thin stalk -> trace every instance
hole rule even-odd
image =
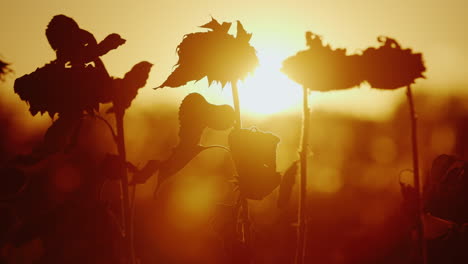
[[[306,236],[306,209],[307,187],[307,158],[309,135],[309,125],[310,113],[308,103],[308,91],[306,87],[303,87],[303,119],[301,140],[300,161],[300,189],[299,198],[298,219],[297,242],[295,261],[296,264],[303,264],[305,258]]]
[[[240,197],[241,201],[240,200],[241,208],[242,230],[244,242],[248,245],[250,245],[250,229],[249,210],[248,201],[245,197]],[[237,82],[233,81],[232,84],[232,91],[234,107],[236,115],[236,118],[235,129],[240,129],[241,127],[241,119],[240,108],[239,95],[238,91]]]
[[[123,209],[123,213],[124,217],[123,221],[123,225],[125,232],[125,237],[124,237],[128,252],[127,256],[130,264],[135,264],[134,252],[133,247],[133,241],[131,232],[133,231],[130,225],[131,225],[130,199],[129,194],[129,187],[127,175],[126,162],[126,152],[124,138],[124,111],[116,110],[115,114],[116,118],[117,134],[117,144],[119,157],[123,168],[121,168],[121,183],[122,187]]]
[[[421,263],[425,264],[427,263],[426,244],[424,237],[424,228],[423,215],[421,193],[421,189],[419,169],[418,153],[417,130],[417,115],[416,115],[411,87],[409,84],[407,87],[407,97],[409,106],[411,125],[412,154],[413,164],[414,186],[416,193],[417,198],[416,201],[416,205],[418,213],[416,232],[417,232],[417,238],[418,252]]]
[[[130,236],[129,241],[130,239],[131,253],[131,258],[133,262],[133,263],[137,263],[137,259],[135,255],[134,237],[135,231],[134,233],[135,221],[135,204],[136,192],[137,184],[135,184],[132,189],[132,192],[130,200],[130,225],[129,230],[130,230],[129,234]]]
[[[242,125],[241,124],[241,118],[240,105],[238,89],[237,84],[236,82],[232,82],[232,92],[234,107],[236,115],[236,122],[235,127],[236,129],[240,129]]]

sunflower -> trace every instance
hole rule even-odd
[[[228,34],[231,24],[224,22],[221,24],[213,18],[210,22],[200,27],[207,28],[208,32],[198,32],[185,35],[182,41],[177,48],[177,52],[179,59],[175,69],[167,79],[157,88],[164,87],[179,87],[184,85],[191,81],[197,81],[207,77],[210,86],[212,82],[217,82],[221,83],[223,87],[228,83],[232,83],[243,79],[250,73],[252,73],[258,64],[258,60],[255,49],[249,43],[252,34],[246,32],[241,22],[237,21],[237,32],[236,36]]]
[[[292,80],[311,90],[321,91],[325,91],[345,89],[359,86],[362,82],[367,81],[373,88],[384,89],[394,89],[410,85],[418,78],[424,78],[425,67],[423,62],[421,53],[415,53],[410,49],[402,49],[396,40],[386,37],[379,37],[380,46],[376,48],[369,48],[363,51],[362,54],[354,54],[348,55],[347,49],[333,49],[328,45],[324,45],[320,37],[313,33],[307,31],[306,38],[308,48],[286,59],[283,63],[282,72],[289,76]]]

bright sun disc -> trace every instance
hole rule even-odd
[[[252,114],[264,115],[287,111],[292,109],[302,101],[302,94],[300,86],[288,79],[286,75],[281,73],[281,69],[283,57],[273,51],[269,52],[265,52],[258,51],[259,62],[259,66],[253,75],[247,77],[245,81],[239,83],[240,102],[242,110]]]

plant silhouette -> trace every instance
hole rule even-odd
[[[190,81],[197,81],[207,76],[209,86],[215,81],[220,82],[223,88],[227,82],[231,84],[236,119],[235,128],[240,130],[241,126],[241,115],[237,84],[238,81],[243,79],[257,67],[258,61],[255,50],[249,43],[252,35],[246,32],[240,21],[237,21],[237,32],[235,37],[228,33],[232,23],[224,22],[221,24],[213,18],[210,22],[200,27],[209,29],[208,32],[193,33],[186,35],[177,49],[179,60],[175,69],[163,84],[158,87],[178,87],[184,85]],[[246,198],[242,198],[242,204],[241,208],[242,212],[244,238],[248,245],[250,234],[250,226],[248,208],[248,203]]]
[[[241,22],[237,21],[237,34],[235,37],[227,33],[232,24],[225,22],[221,24],[213,18],[210,22],[200,27],[210,30],[207,32],[202,32],[187,34],[177,48],[179,59],[175,69],[167,79],[157,88],[168,87],[179,87],[184,85],[191,81],[198,81],[207,76],[209,86],[214,82],[220,82],[223,88],[227,83],[234,83],[245,78],[248,73],[252,73],[258,64],[258,61],[255,50],[249,43],[252,34],[247,33],[243,27]]]
[[[244,197],[248,199],[261,200],[279,186],[281,176],[276,170],[276,147],[279,142],[279,138],[270,133],[266,133],[255,129],[233,129],[229,135],[229,149],[219,146],[202,146],[199,142],[203,132],[207,128],[218,130],[225,130],[233,127],[235,118],[234,110],[229,105],[215,105],[208,103],[204,97],[197,93],[191,93],[185,97],[179,108],[179,144],[174,148],[170,157],[164,161],[154,160],[149,161],[134,177],[134,184],[142,184],[152,175],[157,173],[158,183],[155,193],[156,196],[159,187],[170,177],[186,166],[188,162],[201,152],[207,149],[219,147],[229,151],[236,167],[238,175],[234,181],[240,193],[239,197]],[[219,204],[217,213],[213,221],[215,230],[222,236],[227,254],[233,263],[247,263],[251,261],[251,250],[242,238],[243,234],[237,224],[241,204],[239,200],[235,205]]]
[[[114,78],[109,75],[100,57],[126,43],[118,34],[110,34],[102,41],[98,43],[91,33],[80,28],[73,19],[64,15],[58,15],[53,17],[46,29],[46,35],[50,45],[56,53],[56,59],[33,72],[16,79],[14,89],[21,99],[27,102],[32,115],[48,113],[52,119],[58,114],[58,118],[46,132],[42,145],[32,153],[34,162],[69,153],[74,147],[81,130],[82,119],[87,115],[94,116],[99,110],[99,103],[112,103],[112,108],[107,111],[116,114],[117,135],[113,130],[109,123],[104,119],[114,136],[119,152],[118,160],[119,168],[117,177],[110,176],[121,180],[123,196],[122,204],[123,212],[124,239],[126,243],[127,253],[125,257],[129,263],[135,263],[132,241],[133,237],[130,222],[130,202],[128,193],[127,166],[124,141],[123,124],[125,110],[130,106],[137,93],[146,83],[152,64],[144,61],[137,64],[122,78]],[[71,155],[70,159],[83,159],[83,157]],[[111,164],[104,162],[104,166]]]
[[[177,48],[179,59],[175,69],[163,84],[158,87],[178,87],[184,85],[190,81],[197,81],[207,76],[209,86],[214,82],[220,82],[223,88],[227,83],[231,83],[233,94],[234,106],[237,116],[236,120],[237,122],[236,127],[240,128],[240,111],[238,95],[237,82],[243,79],[258,66],[258,60],[255,49],[249,43],[252,35],[246,32],[240,21],[237,21],[237,32],[235,37],[227,33],[232,23],[224,22],[221,24],[213,18],[210,22],[200,27],[209,29],[208,32],[193,33],[186,35],[181,43]]]
[[[92,34],[80,28],[74,20],[64,15],[57,15],[50,22],[46,30],[46,35],[50,45],[56,53],[56,59],[50,63],[30,74],[25,75],[15,80],[15,91],[21,98],[29,104],[31,115],[47,113],[53,118],[57,113],[61,116],[72,116],[80,115],[85,111],[91,113],[99,109],[99,103],[110,102],[112,91],[112,80],[99,57],[125,43],[123,39],[117,34],[112,34],[106,37],[102,42],[98,43]],[[91,62],[95,65],[87,65]]]
[[[427,240],[428,251],[427,252],[430,263],[465,263],[468,259],[466,252],[466,223],[468,220],[468,216],[466,212],[466,193],[468,174],[468,162],[451,155],[441,154],[433,160],[431,169],[425,182],[423,200],[423,214],[425,225],[425,237]],[[415,187],[407,184],[402,184],[403,201],[403,205],[409,215],[411,215],[410,223],[416,226],[419,220],[419,215],[417,214],[418,198]]]
[[[153,160],[149,161],[135,176],[135,183],[143,183],[154,174],[157,173],[158,183],[154,193],[156,195],[158,190],[162,183],[182,169],[194,158],[202,151],[211,148],[220,146],[204,146],[200,145],[200,140],[203,133],[206,128],[210,128],[216,130],[226,130],[233,127],[234,121],[234,111],[230,105],[215,105],[210,103],[201,95],[197,93],[191,93],[184,98],[179,108],[179,143],[174,148],[171,155],[165,161]]]
[[[369,83],[372,88],[391,90],[410,85],[414,83],[417,78],[424,78],[423,74],[425,69],[422,59],[422,54],[418,53],[414,53],[409,49],[402,49],[396,40],[386,37],[379,37],[378,39],[380,46],[376,48],[367,48],[360,54],[347,54],[346,49],[333,49],[328,45],[323,44],[321,37],[311,32],[306,32],[306,41],[308,48],[286,59],[283,63],[282,71],[290,78],[296,82],[306,87],[310,90],[319,91],[326,91],[348,89],[357,86],[366,81]]]
[[[136,263],[133,241],[133,230],[131,218],[131,203],[129,193],[129,188],[127,172],[127,163],[125,142],[124,129],[124,115],[127,108],[130,107],[132,100],[136,97],[138,90],[144,86],[149,75],[152,64],[145,61],[137,64],[121,79],[114,80],[113,91],[111,98],[113,106],[109,111],[114,112],[116,121],[117,132],[116,137],[116,142],[119,154],[122,189],[124,224],[125,236],[130,253],[129,254],[130,263]]]
[[[450,108],[450,114],[433,117],[434,105],[431,97],[426,110],[421,99],[421,113],[431,117],[420,125],[427,136],[419,139],[424,142],[422,164],[431,165],[425,181],[420,180],[417,128],[412,86],[426,71],[423,55],[401,45],[394,38],[378,37],[375,45],[355,53],[325,45],[321,36],[311,32],[305,32],[305,49],[284,60],[281,71],[303,87],[303,113],[298,155],[284,172],[277,169],[283,165],[277,154],[278,149],[287,149],[286,154],[297,148],[287,140],[296,137],[296,131],[287,126],[297,121],[284,113],[259,124],[272,127],[288,136],[283,138],[255,127],[242,127],[238,83],[252,73],[258,65],[256,50],[250,43],[251,36],[237,20],[237,33],[229,34],[232,24],[214,19],[201,26],[202,31],[185,35],[177,48],[178,60],[172,72],[156,90],[167,87],[176,88],[207,78],[208,86],[219,83],[222,89],[230,83],[234,106],[213,104],[199,93],[188,93],[180,103],[178,110],[178,129],[178,142],[170,147],[167,158],[149,160],[137,166],[128,161],[125,135],[127,125],[160,124],[158,134],[138,135],[138,143],[167,146],[170,140],[163,138],[165,131],[175,131],[171,121],[161,120],[159,111],[144,121],[124,120],[140,90],[146,85],[153,65],[146,61],[137,62],[124,76],[115,77],[108,72],[101,57],[125,44],[126,40],[114,33],[99,41],[73,19],[62,14],[52,17],[45,31],[47,39],[56,56],[53,60],[15,80],[14,91],[27,106],[31,116],[48,114],[52,122],[41,139],[27,133],[24,145],[10,149],[19,139],[0,144],[0,174],[2,181],[0,192],[0,263],[121,263],[141,264],[157,261],[172,263],[291,263],[302,264],[311,262],[382,263],[468,263],[467,244],[468,162],[466,158],[466,115],[453,117],[452,112],[464,112],[464,108]],[[396,188],[386,188],[384,181],[369,178],[395,169],[408,159],[409,146],[402,141],[401,117],[407,113],[400,111],[387,123],[313,112],[318,124],[317,133],[311,133],[310,91],[326,92],[353,88],[364,83],[378,90],[395,90],[405,86],[410,117],[413,184],[399,183],[404,203],[394,200]],[[160,190],[204,150],[222,150],[228,155],[211,170],[228,174],[228,183],[212,188],[212,182],[189,185],[193,192],[166,193]],[[9,254],[32,241],[45,248],[36,262],[20,257],[20,261],[10,261]],[[189,202],[185,204],[170,203],[155,212],[143,212],[143,220],[134,212],[137,206],[160,202],[165,200]],[[13,138],[8,134],[17,127],[10,124],[11,113],[0,108],[2,130],[0,134],[5,142]],[[225,136],[226,146],[202,144],[213,130]],[[157,183],[146,197],[136,195],[138,184],[145,184],[154,175]],[[11,64],[0,60],[0,84],[13,71]],[[308,194],[307,175],[329,177],[312,183],[318,192]],[[320,155],[313,159],[314,168],[308,173],[310,158],[309,144],[314,145]],[[287,206],[298,181],[298,208]],[[460,157],[444,154],[432,159],[443,148],[454,150]],[[137,152],[140,157],[152,155],[153,148],[144,147]],[[282,211],[270,211],[272,198],[278,188],[276,207]],[[218,237],[205,229],[209,220]],[[204,170],[193,163],[190,170]],[[362,245],[353,245],[356,239],[362,239]],[[214,205],[213,198],[224,202]],[[187,254],[178,251],[187,246]]]
[[[376,48],[368,48],[360,54],[347,55],[346,49],[338,49],[334,50],[328,45],[323,44],[321,37],[311,32],[306,32],[305,37],[308,48],[286,59],[283,63],[282,71],[293,80],[303,86],[303,120],[302,143],[300,154],[301,160],[301,179],[300,186],[298,241],[297,245],[296,264],[304,263],[305,253],[306,220],[305,216],[306,206],[307,155],[310,111],[308,105],[308,90],[323,91],[330,91],[351,88],[367,81],[373,88],[384,89],[396,89],[404,86],[408,87],[408,99],[410,107],[412,122],[413,162],[415,178],[415,185],[419,196],[419,175],[418,171],[416,127],[414,109],[410,86],[417,78],[424,78],[423,74],[425,67],[420,53],[414,53],[409,49],[402,49],[395,39],[384,37],[379,37],[380,46]],[[422,220],[420,220],[418,226],[418,237],[420,248],[420,256],[425,264],[425,255]],[[421,216],[421,207],[419,202],[417,210]]]
[[[432,163],[432,167],[428,178],[426,178],[423,199],[424,197],[424,209],[432,215],[451,221],[460,225],[462,225],[468,221],[468,213],[465,209],[467,197],[464,193],[468,185],[468,162],[451,155],[442,154],[436,157]]]

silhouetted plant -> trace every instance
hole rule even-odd
[[[133,242],[133,229],[131,217],[131,203],[129,193],[129,188],[127,172],[127,164],[124,130],[124,115],[126,110],[130,107],[131,103],[136,96],[139,89],[143,87],[146,83],[152,64],[148,62],[144,61],[137,64],[125,75],[123,79],[118,79],[114,80],[112,94],[111,92],[112,107],[110,111],[114,112],[116,120],[117,134],[117,144],[121,167],[121,176],[124,205],[124,226],[126,238],[129,244],[130,251],[130,263],[136,263]]]
[[[221,24],[213,18],[210,22],[200,27],[209,28],[208,32],[193,33],[186,35],[181,43],[177,48],[179,59],[175,69],[163,84],[158,87],[178,87],[184,85],[190,81],[197,81],[207,76],[209,86],[213,81],[220,82],[223,88],[227,83],[231,83],[233,91],[234,107],[237,114],[237,127],[240,128],[240,113],[237,86],[237,82],[245,78],[248,73],[252,73],[258,64],[258,60],[255,49],[249,43],[252,35],[246,32],[242,24],[237,20],[237,32],[235,37],[227,33],[232,23],[224,22]]]
[[[367,81],[373,88],[386,89],[395,89],[400,87],[407,86],[408,101],[410,106],[412,125],[413,161],[415,184],[419,196],[419,169],[417,155],[416,123],[410,85],[418,78],[424,78],[423,74],[425,67],[420,53],[415,54],[409,49],[402,49],[394,39],[382,37],[378,38],[381,45],[377,48],[368,48],[361,54],[347,55],[346,49],[339,49],[333,50],[329,45],[325,46],[322,42],[321,37],[310,32],[306,32],[306,42],[308,49],[300,52],[284,61],[282,71],[295,81],[303,86],[304,95],[303,110],[304,108],[301,156],[301,183],[299,204],[299,217],[298,240],[296,259],[296,263],[304,263],[306,221],[305,216],[306,202],[307,151],[309,128],[308,90],[323,91],[328,91],[351,88]],[[421,255],[424,259],[423,233],[422,221],[420,221],[418,227],[419,239],[421,247]],[[421,209],[419,205],[417,210],[421,215]]]
[[[414,184],[416,192],[416,208],[418,216],[418,220],[416,228],[418,239],[418,252],[422,263],[427,263],[427,254],[426,245],[424,237],[424,229],[422,199],[421,194],[420,173],[418,157],[417,120],[414,104],[411,86],[417,78],[426,78],[422,75],[426,69],[423,62],[421,53],[415,53],[410,49],[402,49],[395,39],[388,38],[378,38],[381,46],[376,49],[372,48],[366,49],[363,53],[364,66],[366,79],[373,88],[388,89],[395,89],[406,86],[407,90],[406,92],[410,111],[412,151],[413,166]]]
[[[108,111],[116,113],[117,133],[115,134],[109,123],[103,119],[111,130],[118,148],[120,169],[117,178],[122,181],[123,201],[123,220],[128,252],[127,258],[130,263],[135,263],[133,248],[133,238],[130,218],[130,205],[127,174],[127,165],[124,141],[124,113],[136,96],[139,89],[145,85],[152,65],[148,62],[141,62],[135,65],[122,79],[110,77],[100,57],[126,42],[117,34],[110,34],[102,42],[98,43],[92,34],[80,28],[73,19],[63,15],[57,15],[50,22],[46,30],[46,35],[51,46],[55,50],[57,58],[50,63],[30,74],[24,75],[15,81],[15,92],[30,105],[29,111],[34,115],[47,112],[52,119],[57,113],[59,117],[47,131],[40,156],[46,156],[70,147],[78,136],[82,117],[86,114],[93,115],[98,111],[100,103],[112,103],[112,108]]]
[[[222,87],[227,83],[231,83],[234,106],[236,113],[236,129],[241,129],[241,124],[240,109],[237,82],[243,79],[257,67],[258,61],[255,50],[249,43],[252,34],[247,33],[241,23],[237,20],[237,32],[235,37],[228,33],[231,23],[224,22],[221,24],[213,18],[210,22],[200,27],[209,28],[209,32],[202,32],[187,34],[177,49],[179,60],[176,68],[163,84],[158,87],[178,87],[184,85],[190,81],[197,81],[207,76],[209,85],[214,81],[221,83]],[[246,198],[242,198],[242,216],[244,223],[245,240],[249,241],[249,234],[250,226],[248,214],[248,204]]]
[[[466,209],[468,198],[466,195],[466,191],[468,187],[468,162],[451,155],[442,154],[435,158],[432,163],[432,167],[428,176],[426,179],[423,198],[424,201],[423,206],[425,210],[432,215],[447,220],[454,222],[457,224],[462,225],[468,222],[468,212]]]
[[[432,161],[432,166],[424,185],[423,204],[423,213],[425,225],[425,237],[428,243],[428,258],[431,263],[465,263],[468,259],[468,255],[466,252],[466,222],[468,221],[466,192],[468,185],[468,162],[451,155],[441,154]],[[417,207],[418,199],[417,192],[414,186],[402,183],[401,188],[403,196],[403,209],[409,217],[409,222],[414,228],[418,224],[419,218]]]
[[[249,263],[252,258],[251,249],[245,240],[245,233],[243,228],[238,226],[239,213],[242,199],[249,199],[260,200],[269,194],[279,185],[281,176],[276,170],[276,149],[279,138],[270,133],[261,132],[254,129],[233,129],[229,136],[229,151],[236,167],[238,175],[234,182],[240,198],[235,204],[220,204],[213,220],[214,228],[222,237],[226,251],[232,263]],[[210,128],[218,130],[225,130],[233,127],[235,114],[232,108],[226,105],[219,106],[210,104],[199,94],[193,92],[184,99],[179,109],[179,144],[175,147],[171,156],[165,161],[150,160],[136,175],[134,183],[143,183],[155,172],[158,176],[158,187],[166,180],[180,170],[191,160],[202,151],[216,146],[210,146],[206,147],[199,144],[200,138],[205,128]]]
[[[158,87],[179,87],[184,85],[191,81],[198,81],[207,76],[209,86],[214,82],[220,82],[223,88],[227,83],[235,84],[238,81],[244,79],[248,73],[252,73],[258,64],[258,61],[255,50],[249,43],[252,34],[247,33],[240,22],[237,20],[237,33],[236,38],[228,33],[232,23],[224,22],[221,24],[213,18],[210,22],[200,27],[209,29],[209,32],[202,32],[187,34],[177,48],[179,59],[175,69],[163,84]]]
[[[197,93],[191,93],[184,98],[179,108],[179,142],[168,159],[161,161],[153,160],[148,162],[135,177],[135,183],[143,183],[157,171],[158,183],[155,193],[156,194],[160,185],[170,177],[182,169],[194,158],[202,151],[211,148],[221,146],[204,146],[200,145],[200,139],[204,130],[207,128],[218,130],[226,130],[233,127],[234,121],[234,111],[230,105],[215,105],[207,102],[203,96]]]
[[[125,43],[123,39],[117,34],[111,34],[99,44],[91,33],[80,28],[73,19],[63,15],[56,15],[50,22],[46,30],[46,35],[49,43],[56,53],[56,59],[50,63],[30,74],[26,74],[15,81],[15,91],[21,98],[29,104],[31,115],[47,112],[53,118],[57,113],[61,116],[69,115],[81,116],[84,111],[91,113],[99,109],[99,103],[110,102],[112,92],[112,80],[99,57]],[[95,65],[88,65],[91,61]]]

